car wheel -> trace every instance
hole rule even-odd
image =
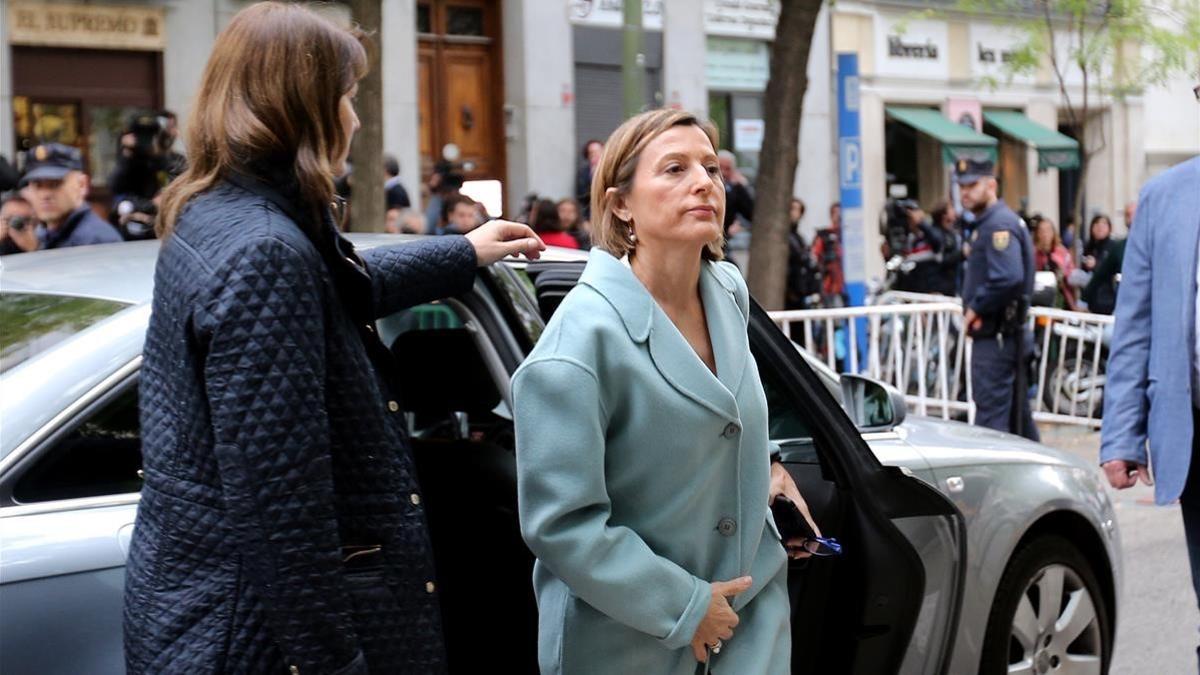
[[[980,669],[983,675],[1015,674],[1050,675],[1057,673],[1106,673],[1110,659],[1112,634],[1107,610],[1092,566],[1068,540],[1056,536],[1044,536],[1022,548],[1010,561],[998,587],[989,617]]]

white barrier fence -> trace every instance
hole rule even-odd
[[[949,297],[937,302],[919,302],[825,309],[776,311],[769,314],[786,335],[836,372],[856,372],[890,384],[904,393],[911,409],[918,414],[973,420],[974,410],[970,389],[968,341],[961,339],[962,308]],[[860,363],[858,325],[865,322],[866,334],[865,363]]]
[[[894,292],[883,295],[871,306],[770,312],[771,318],[792,340],[836,372],[857,372],[892,385],[904,393],[910,408],[914,413],[973,421],[975,412],[969,366],[971,341],[962,338],[962,308],[959,299],[942,296]],[[1030,381],[1034,384],[1033,417],[1038,421],[1100,427],[1108,343],[1113,317],[1034,306],[1029,312],[1029,325],[1034,332],[1038,356]],[[866,326],[865,356],[860,354],[860,337],[855,326]]]
[[[1033,307],[1030,312],[1030,323],[1041,350],[1036,371],[1036,399],[1033,403],[1034,420],[1099,427],[1101,422],[1108,344],[1114,320],[1112,316],[1060,310],[1046,307]]]

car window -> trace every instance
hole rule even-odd
[[[127,304],[114,301],[70,296],[27,293],[0,293],[0,348],[0,372],[5,372],[86,328],[126,308]]]
[[[517,268],[506,265],[495,265],[487,268],[499,291],[496,298],[503,311],[510,316],[510,323],[515,323],[523,334],[528,337],[530,345],[536,343],[544,329],[544,323],[538,311],[534,293],[534,287],[524,267]]]
[[[136,493],[140,491],[141,446],[136,383],[130,383],[118,394],[87,415],[77,427],[48,447],[39,450],[32,465],[20,474],[13,487],[12,498],[19,503],[33,503],[57,500]]]

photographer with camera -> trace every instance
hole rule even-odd
[[[15,194],[0,204],[0,255],[8,255],[36,250],[38,246],[36,226],[37,222],[32,206],[25,198]]]
[[[109,178],[109,187],[113,194],[112,210],[110,220],[127,240],[154,238],[154,222],[157,216],[155,198],[163,188],[186,169],[186,159],[173,149],[177,134],[177,118],[171,111],[162,111],[158,114],[144,113],[133,116],[121,138],[117,164]]]

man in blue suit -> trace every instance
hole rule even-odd
[[[1132,487],[1139,479],[1148,485],[1156,485],[1156,502],[1162,506],[1180,500],[1194,587],[1200,602],[1200,462],[1192,461],[1200,444],[1200,336],[1198,325],[1197,259],[1200,242],[1200,156],[1175,166],[1147,183],[1141,192],[1133,225],[1126,244],[1115,314],[1115,332],[1107,370],[1100,461],[1111,485],[1118,490]]]

